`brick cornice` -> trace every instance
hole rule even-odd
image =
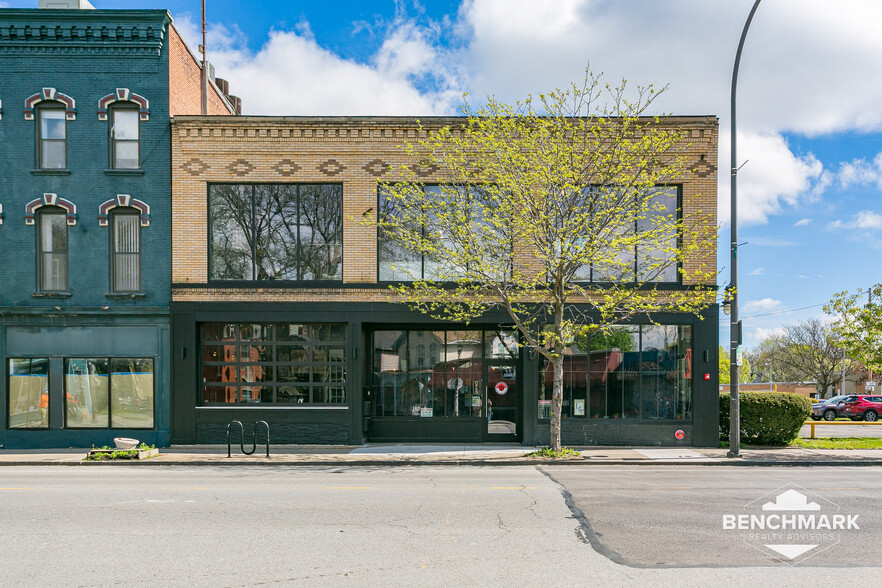
[[[170,15],[165,11],[106,11],[28,10],[0,10],[0,55],[31,54],[79,54],[92,56],[113,55],[148,55],[159,56],[164,42],[166,28],[171,21]]]
[[[181,142],[203,142],[207,140],[220,142],[305,141],[322,141],[340,139],[348,141],[395,142],[425,138],[427,132],[451,125],[454,133],[468,120],[464,117],[369,117],[333,116],[311,117],[269,116],[238,116],[234,117],[189,115],[172,117],[173,134]],[[660,125],[682,128],[689,131],[689,140],[694,143],[710,139],[716,135],[717,116],[674,116],[668,117]],[[652,122],[652,117],[647,117],[647,122]]]

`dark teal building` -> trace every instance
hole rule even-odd
[[[171,247],[170,114],[199,113],[201,87],[191,71],[202,71],[196,58],[179,39],[165,10],[76,10],[0,9],[0,226],[0,446],[8,448],[71,447],[112,444],[113,437],[133,437],[149,444],[169,445],[169,393],[170,387],[169,316]],[[209,81],[210,91],[231,112],[230,101]]]

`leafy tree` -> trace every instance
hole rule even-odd
[[[731,373],[730,371],[731,361],[729,353],[721,346],[719,348],[719,384],[731,384]],[[751,362],[745,353],[742,364],[739,368],[739,382],[746,383],[752,379],[752,375]]]
[[[882,283],[872,286],[868,290],[858,289],[853,295],[846,292],[839,292],[824,308],[825,312],[836,318],[833,329],[840,338],[841,344],[851,354],[862,362],[865,367],[877,373],[882,372],[882,301]],[[865,296],[869,299],[866,304],[862,303]]]
[[[589,345],[587,333],[583,332],[577,333],[575,337],[575,345],[583,352],[588,351],[590,346],[590,351],[610,349],[617,349],[623,352],[635,351],[634,346],[634,338],[630,332],[621,330],[611,330],[607,332],[596,332],[591,336]]]
[[[786,346],[785,338],[781,335],[773,335],[761,341],[756,347],[745,352],[745,360],[750,362],[751,368],[751,380],[766,382],[772,381],[785,382],[803,382],[811,378],[781,361],[779,351]]]
[[[819,319],[811,319],[786,326],[782,335],[770,339],[765,342],[765,350],[775,374],[779,368],[790,376],[793,381],[804,382],[814,381],[818,393],[823,396],[830,387],[841,381],[843,364],[842,342],[829,324]],[[857,362],[847,356],[845,368],[847,374],[857,367]]]
[[[411,273],[414,281],[394,288],[401,300],[432,317],[466,323],[494,308],[503,308],[523,338],[523,345],[544,356],[553,367],[553,381],[550,447],[560,451],[564,350],[581,335],[610,334],[612,325],[659,312],[699,312],[715,299],[715,263],[706,255],[713,250],[716,230],[710,214],[677,215],[675,191],[657,188],[681,181],[689,169],[683,150],[689,145],[683,128],[662,118],[641,116],[660,93],[650,87],[638,87],[634,99],[628,99],[626,81],[617,86],[603,85],[599,76],[586,72],[585,82],[510,106],[489,98],[486,106],[475,111],[465,104],[463,125],[426,132],[424,140],[403,147],[416,163],[401,167],[402,182],[382,183],[383,203],[378,221],[381,243],[392,243],[410,259],[424,259],[425,276],[413,270],[421,264],[406,261],[400,270]],[[700,286],[666,291],[657,282],[677,280],[678,271],[686,283]],[[419,176],[435,169],[444,184],[428,190]],[[685,259],[707,262],[683,265]]]

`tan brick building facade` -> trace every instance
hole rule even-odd
[[[462,419],[461,399],[424,401],[390,416],[381,408],[376,373],[388,354],[372,342],[398,329],[408,341],[418,330],[463,328],[433,322],[391,301],[387,286],[378,283],[377,232],[370,220],[378,209],[378,180],[395,180],[402,165],[412,165],[400,145],[417,142],[428,129],[462,124],[459,118],[363,117],[246,117],[174,116],[172,123],[172,316],[177,398],[173,398],[173,442],[219,442],[229,420],[270,421],[274,439],[290,442],[359,443],[365,440],[484,441],[495,439],[487,424],[493,414],[485,396],[481,415]],[[342,184],[342,280],[335,283],[212,282],[209,278],[209,187],[213,184],[296,184]],[[614,410],[607,398],[602,417],[588,418],[594,406],[587,392],[574,392],[564,430],[564,442],[576,445],[604,443],[715,444],[718,398],[715,378],[717,356],[717,308],[712,306],[703,318],[671,316],[669,322],[685,343],[677,360],[679,377],[667,371],[666,381],[687,379],[689,410],[675,414],[655,400],[656,421],[642,417],[649,412],[639,393],[627,408],[624,391]],[[317,333],[326,324],[345,329],[345,398],[332,406],[326,398],[317,406],[313,395],[304,403],[287,404],[289,387],[278,374],[272,383],[226,382],[218,396],[208,391],[215,364],[204,349],[214,349],[222,339],[228,347],[238,345],[258,326],[266,332],[297,324]],[[684,216],[702,218],[705,227],[716,227],[717,123],[716,117],[671,117],[664,122],[684,129],[689,144],[684,151],[692,173],[680,184]],[[537,360],[525,353],[502,366],[512,378],[517,372],[517,393],[492,404],[497,414],[509,408],[513,424],[510,439],[529,444],[541,443],[548,427],[541,424],[543,406],[534,376],[539,369]],[[713,245],[683,265],[686,274],[701,268],[716,268],[716,251]],[[505,321],[505,316],[495,315],[476,327],[490,350],[490,338]],[[462,382],[462,378],[428,376],[428,372],[419,390]],[[484,386],[494,378],[486,361],[474,384]],[[428,183],[444,181],[430,165],[420,177]],[[279,374],[290,368],[276,357],[264,363]],[[634,341],[641,346],[652,332],[634,326]],[[278,335],[267,334],[261,345],[281,349]],[[250,373],[244,359],[223,367]],[[445,339],[436,333],[433,340],[452,349],[450,330]],[[402,374],[402,384],[393,386],[396,399],[408,390]],[[421,360],[415,357],[402,362],[402,373]],[[251,388],[260,389],[268,400],[255,400]],[[673,430],[685,429],[685,439],[676,442]],[[636,367],[638,380],[649,368]],[[625,352],[618,363],[625,366],[629,360]],[[226,338],[214,338],[223,329]]]
[[[222,118],[178,116],[172,122],[173,242],[173,301],[200,301],[210,294],[212,300],[286,301],[303,300],[387,300],[387,289],[348,291],[345,285],[377,283],[376,228],[363,221],[377,211],[377,181],[398,179],[397,168],[410,164],[400,146],[406,142],[416,143],[430,129],[462,122],[455,118],[392,118],[370,117],[250,117]],[[343,243],[344,249],[343,286],[340,290],[233,289],[229,288],[187,289],[186,284],[208,284],[207,186],[211,183],[283,183],[338,182],[343,184]],[[715,117],[674,117],[675,124],[686,129],[690,145],[686,155],[695,172],[682,183],[683,216],[702,214],[712,228],[716,222],[717,126]],[[716,248],[709,248],[704,256],[693,258],[684,265],[687,274],[701,266],[715,267]],[[440,182],[444,179],[429,169],[423,176],[426,182]]]

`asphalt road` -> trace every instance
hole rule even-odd
[[[747,504],[762,498],[761,503],[771,501],[778,492],[792,487],[820,505],[820,512],[857,514],[860,529],[837,533],[838,543],[799,562],[800,567],[853,567],[882,565],[882,553],[874,547],[882,543],[882,468],[878,467],[667,467],[586,467],[555,466],[542,468],[571,494],[575,508],[585,515],[586,531],[596,549],[614,561],[630,566],[647,567],[715,566],[780,566],[784,557],[759,547],[758,543],[744,540],[744,532],[723,529],[723,516],[729,514],[759,514],[759,510],[746,508]]]
[[[862,490],[837,491],[840,503],[861,513],[863,554],[878,552],[880,468],[835,468],[619,467],[281,467],[45,467],[4,467],[0,484],[0,586],[501,586],[681,586],[783,584],[877,586],[882,568],[840,567],[853,563],[844,542],[828,550],[826,559],[793,567],[769,560],[757,562],[742,553],[751,549],[718,529],[720,514],[796,478],[814,487],[850,485]],[[756,567],[679,567],[684,565],[717,566],[729,562],[760,565]],[[677,486],[694,490],[662,489]]]

